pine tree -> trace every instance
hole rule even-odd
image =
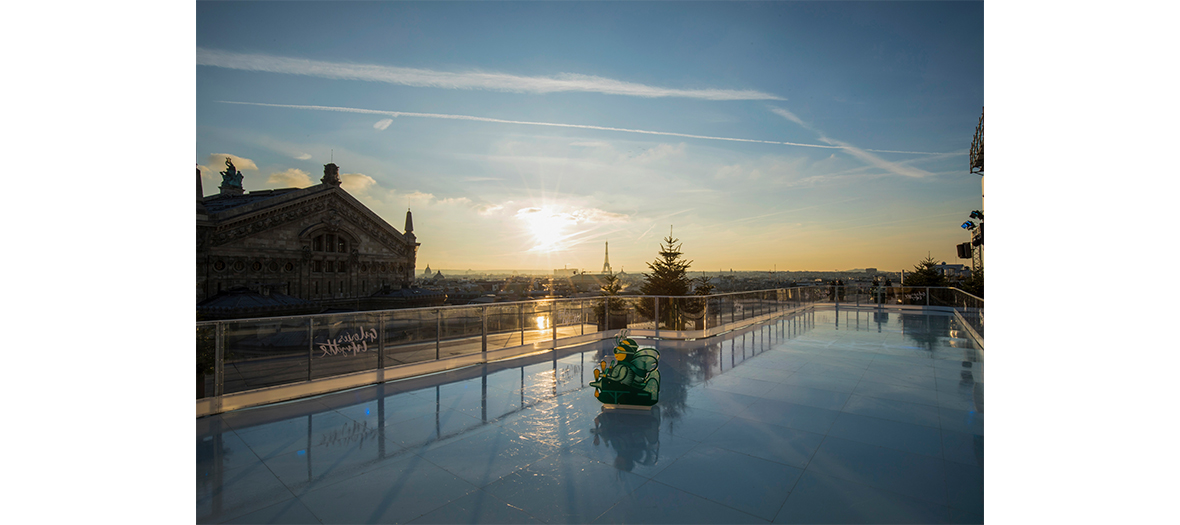
[[[947,282],[946,277],[933,268],[939,264],[933,257],[928,256],[927,258],[921,261],[916,265],[913,273],[906,274],[903,285],[909,287],[925,286],[936,287],[943,287],[947,286]]]
[[[644,274],[645,280],[640,289],[642,295],[688,296],[691,289],[691,282],[687,275],[687,271],[693,261],[681,260],[682,255],[680,242],[670,234],[661,245],[659,256],[655,261],[647,263],[652,272]],[[683,320],[679,319],[676,302],[666,298],[659,300],[660,320],[668,329],[683,330]],[[646,300],[640,302],[639,311],[646,317],[651,317],[655,314],[653,301]]]
[[[981,298],[984,298],[984,280],[983,267],[979,267],[978,269],[972,271],[970,277],[957,285],[957,287],[969,293]]]

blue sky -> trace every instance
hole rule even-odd
[[[983,4],[979,2],[671,3],[198,3],[196,7],[196,156],[207,195],[216,192],[225,155],[236,157],[247,190],[317,184],[325,162],[336,161],[352,194],[400,230],[407,206],[414,212],[421,268],[498,269],[602,268],[603,243],[609,241],[613,268],[643,272],[672,226],[695,270],[759,270],[908,269],[925,255],[956,263],[954,244],[967,240],[959,225],[980,203],[980,176],[967,174],[967,152],[983,103]]]

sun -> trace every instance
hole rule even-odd
[[[526,208],[518,212],[517,217],[524,222],[525,229],[532,238],[534,245],[528,252],[551,253],[565,249],[565,242],[569,236],[568,229],[576,223],[569,215],[546,208]]]

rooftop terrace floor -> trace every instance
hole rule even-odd
[[[660,349],[661,400],[650,413],[605,411],[593,394],[591,370],[610,353],[611,340],[536,356],[199,419],[197,423],[197,521],[205,523],[977,523],[983,522],[983,354],[946,315],[841,310],[809,312],[703,341],[637,341]]]

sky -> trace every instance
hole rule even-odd
[[[969,239],[960,224],[982,206],[981,177],[968,171],[968,150],[984,104],[983,2],[571,3],[197,2],[196,7],[196,160],[206,196],[216,192],[227,155],[243,173],[245,190],[318,185],[325,163],[336,162],[349,192],[400,231],[409,208],[419,243],[417,269],[602,269],[606,242],[614,271],[643,272],[671,231],[695,271],[909,269],[926,256],[955,264],[955,245]]]

